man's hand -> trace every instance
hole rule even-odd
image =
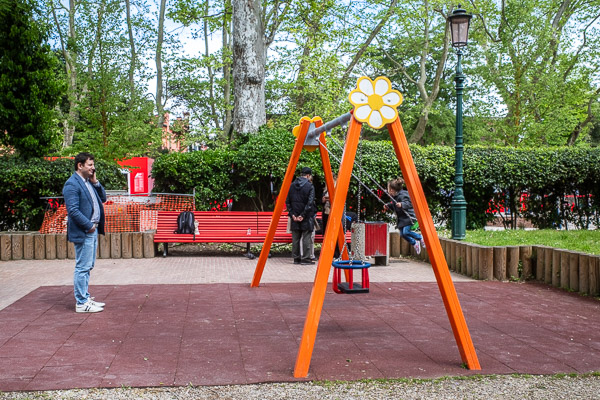
[[[98,181],[96,177],[96,170],[94,169],[92,174],[90,178],[89,177],[90,184],[91,182],[94,186]]]
[[[89,233],[93,233],[95,231],[96,227],[96,225],[94,224],[91,229],[86,232]]]
[[[297,216],[293,215],[292,217],[293,221],[297,222],[301,222],[303,221],[303,217],[301,216]]]

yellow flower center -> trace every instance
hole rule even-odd
[[[372,110],[379,110],[384,104],[382,96],[377,94],[374,94],[368,97],[368,103]]]

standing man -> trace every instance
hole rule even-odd
[[[292,233],[292,255],[294,260],[294,264],[314,264],[310,257],[311,236],[313,231],[314,223],[314,205],[315,193],[314,188],[310,180],[312,177],[312,170],[307,167],[302,168],[300,176],[292,183],[286,201],[286,205],[291,221],[290,225]]]
[[[67,230],[68,241],[73,242],[76,254],[76,262],[74,274],[74,292],[76,303],[75,311],[79,313],[93,313],[103,311],[104,303],[94,301],[88,291],[90,272],[94,267],[98,240],[98,233],[104,234],[105,218],[103,204],[106,200],[106,194],[104,188],[97,179],[93,154],[82,152],[75,157],[75,171],[62,188],[68,215]]]

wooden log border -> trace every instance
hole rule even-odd
[[[73,243],[67,241],[67,234],[43,234],[27,231],[29,232],[0,232],[0,261],[58,259],[75,259],[75,249]],[[155,257],[153,232],[129,232],[127,233],[108,233],[104,235],[99,235],[97,254],[97,258],[151,258]]]

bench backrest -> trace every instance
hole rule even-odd
[[[211,211],[194,211],[195,220],[198,226],[198,232],[195,236],[195,242],[231,242],[235,239],[240,242],[262,242],[266,236],[273,214],[272,212],[234,211],[217,212]],[[177,218],[180,212],[174,211],[158,211],[157,228],[154,241],[158,242],[162,239],[176,239],[182,242],[194,242],[193,235],[179,234],[173,233],[177,228]],[[279,220],[273,242],[291,242],[291,233],[287,232],[288,213],[283,212]],[[323,234],[315,235],[315,241],[322,242]],[[346,237],[350,240],[351,233],[347,232]],[[320,211],[316,217],[321,218]]]
[[[196,241],[210,241],[215,239],[244,238],[259,238],[256,212],[237,212],[231,211],[225,212],[199,211],[195,211],[194,215],[198,228],[198,232],[196,235]],[[176,234],[174,232],[177,228],[177,217],[180,212],[166,211],[159,211],[158,217],[156,237],[171,237],[175,236],[182,239],[188,239],[187,236],[191,237],[194,235]]]

